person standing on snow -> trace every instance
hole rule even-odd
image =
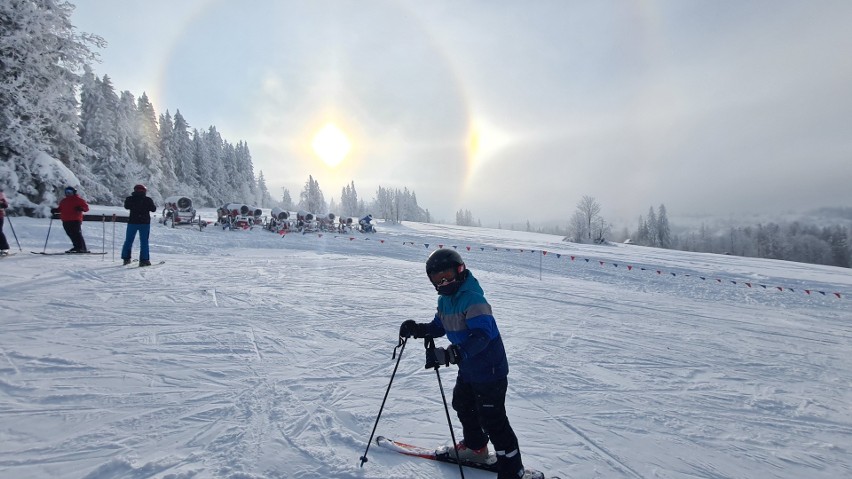
[[[51,213],[59,213],[65,231],[74,246],[65,253],[89,253],[82,232],[83,213],[89,211],[89,206],[87,202],[77,194],[77,189],[71,186],[67,186],[64,190],[65,197],[59,203],[57,208],[51,209]]]
[[[8,250],[10,249],[7,239],[3,231],[3,227],[5,219],[5,211],[8,207],[8,202],[2,189],[0,189],[0,256],[4,256],[8,254]]]
[[[149,253],[150,215],[151,212],[156,212],[156,206],[151,198],[146,196],[147,188],[141,184],[134,185],[133,193],[125,199],[124,208],[130,211],[129,218],[126,230],[126,236],[121,255],[124,265],[131,263],[131,252],[137,231],[140,239],[140,248],[139,267],[151,265]]]
[[[508,420],[505,408],[505,397],[507,389],[508,362],[501,336],[489,305],[477,280],[467,268],[460,255],[455,250],[439,249],[431,254],[426,263],[426,273],[439,295],[437,313],[430,323],[418,323],[410,319],[401,324],[399,334],[401,338],[448,337],[451,346],[427,349],[427,366],[457,364],[459,369],[453,393],[452,405],[457,414],[463,430],[463,440],[455,446],[456,454],[463,459],[476,462],[486,462],[489,455],[487,445],[490,439],[495,448],[498,464],[498,479],[540,478],[540,473],[524,470],[517,438]]]

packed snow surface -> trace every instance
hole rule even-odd
[[[396,362],[392,357],[402,320],[431,321],[437,298],[424,273],[424,260],[436,247],[456,248],[477,276],[493,308],[511,362],[507,408],[528,466],[573,479],[663,478],[852,478],[852,276],[849,269],[619,245],[577,246],[550,235],[419,223],[379,224],[377,234],[277,234],[262,230],[238,231],[152,225],[151,260],[167,262],[154,268],[123,267],[118,257],[125,226],[86,221],[83,231],[90,249],[106,249],[107,255],[40,256],[29,251],[63,251],[71,246],[58,221],[12,217],[20,251],[7,221],[5,231],[16,254],[0,261],[0,476],[7,478],[377,478],[456,478],[458,467],[409,459],[371,445],[367,463],[359,467]],[[435,370],[425,370],[422,341],[408,340],[375,434],[423,445],[449,443],[449,431]],[[449,402],[455,380],[454,366],[438,370]],[[486,472],[465,470],[467,479],[494,477]]]

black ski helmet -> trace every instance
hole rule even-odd
[[[426,262],[426,269],[427,275],[430,275],[450,269],[454,269],[458,266],[464,266],[464,263],[460,255],[454,250],[441,248],[431,253]]]
[[[65,187],[64,192],[67,195],[72,195],[77,194],[77,189],[70,185]]]
[[[454,250],[442,248],[432,252],[426,262],[426,271],[430,281],[436,289],[441,295],[450,295],[454,294],[466,279],[468,274],[465,264],[460,255]],[[432,282],[431,275],[447,270],[454,270],[454,281],[450,284],[446,284],[440,287]]]

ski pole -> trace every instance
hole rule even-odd
[[[440,390],[451,436],[453,450],[455,453],[460,473],[462,479],[464,479],[464,474],[463,469],[456,446],[456,441],[450,415],[446,398],[439,371],[440,365],[435,357],[434,353],[435,347],[433,337],[426,337],[424,341],[424,345],[427,351],[427,360],[426,367],[434,367]]]
[[[116,223],[116,214],[113,214],[112,219],[112,223],[113,228],[112,235],[112,261],[115,261],[115,245]]]
[[[105,252],[105,227],[106,215],[102,215],[102,252]],[[103,262],[105,259],[105,255],[100,256]]]
[[[22,253],[22,249],[17,237],[16,233],[13,226],[11,219],[11,217],[7,217],[8,221],[9,219],[9,224],[16,242],[19,248],[19,252],[20,250]]]
[[[53,215],[51,215],[50,224],[49,222],[49,227],[46,238],[44,247],[42,252],[43,254],[46,250],[46,247],[48,242],[53,220]]]
[[[397,354],[397,349],[399,349],[399,357],[398,357],[394,368],[378,414],[364,453],[360,458],[360,467],[363,467],[363,464],[368,461],[367,456],[374,435],[392,384],[400,362],[403,351],[407,342],[407,338],[402,338],[400,337],[398,345],[394,349],[392,360]]]

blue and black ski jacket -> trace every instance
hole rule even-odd
[[[458,364],[460,381],[475,383],[492,382],[508,377],[508,363],[503,342],[490,306],[484,296],[484,292],[473,275],[468,269],[467,277],[456,293],[450,296],[439,296],[437,312],[432,322],[427,324],[425,330],[433,337],[447,336],[450,342],[458,347],[461,353],[461,359]]]

